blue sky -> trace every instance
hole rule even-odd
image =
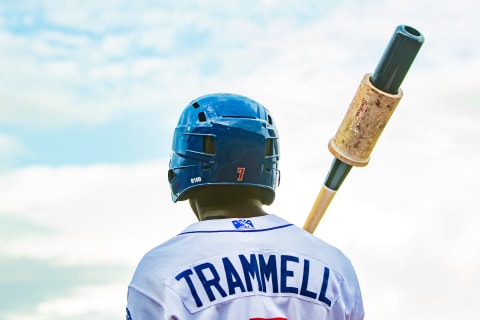
[[[2,1],[0,7],[0,316],[4,320],[118,319],[124,317],[127,286],[138,261],[146,251],[181,231],[196,220],[185,203],[172,204],[166,177],[173,128],[183,107],[194,98],[211,92],[232,92],[247,95],[263,103],[274,115],[280,133],[282,182],[273,205],[265,209],[302,226],[333,159],[326,145],[335,132],[364,74],[373,72],[397,24],[409,24],[423,33],[426,41],[402,86],[404,96],[377,144],[368,167],[352,169],[315,234],[343,250],[351,259],[359,274],[368,319],[480,319],[478,304],[480,229],[480,206],[473,193],[479,189],[480,164],[480,56],[477,36],[479,4],[468,0],[445,1],[275,1],[129,1]]]
[[[15,64],[3,61],[10,76],[2,81],[8,104],[2,123],[3,140],[7,140],[16,153],[10,154],[7,164],[14,167],[36,164],[49,165],[75,164],[82,165],[101,162],[128,163],[154,159],[169,153],[167,147],[156,144],[160,137],[168,136],[171,130],[166,130],[162,119],[170,102],[174,107],[188,102],[189,97],[178,100],[183,91],[195,91],[198,79],[207,80],[217,77],[226,78],[248,73],[274,54],[271,49],[259,50],[260,56],[242,55],[242,51],[248,51],[249,41],[260,41],[267,34],[269,28],[284,22],[295,28],[301,28],[332,10],[333,4],[295,6],[289,3],[285,6],[245,4],[238,6],[224,6],[213,3],[199,6],[187,2],[159,5],[154,2],[87,2],[80,9],[77,2],[68,1],[62,4],[47,1],[2,4],[2,22],[3,38],[14,45],[3,47],[6,58],[14,58]],[[178,92],[166,97],[167,88]],[[247,30],[234,30],[245,26]]]

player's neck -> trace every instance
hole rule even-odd
[[[236,203],[229,205],[225,205],[225,204],[217,206],[214,205],[197,207],[197,215],[200,221],[207,220],[227,218],[249,218],[258,216],[262,216],[267,214],[263,209],[260,201],[256,199],[250,199],[240,203]]]

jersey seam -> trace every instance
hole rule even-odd
[[[137,288],[131,285],[130,284],[129,288],[135,291],[146,298],[150,300],[154,303],[158,305],[159,307],[163,308],[163,307],[162,303],[158,301],[152,296],[148,294],[144,291]]]
[[[182,235],[200,233],[225,233],[246,232],[261,232],[270,231],[274,230],[289,227],[294,225],[292,224],[288,224],[284,225],[267,228],[261,229],[252,229],[232,230],[207,230],[187,231],[183,232],[179,234],[178,235],[178,236]]]

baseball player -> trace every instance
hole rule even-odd
[[[271,115],[265,107],[253,100],[243,96],[231,94],[210,94],[192,101],[184,110],[175,129],[168,176],[174,202],[187,200],[199,221],[189,226],[181,233],[147,253],[139,263],[128,289],[127,320],[174,319],[214,320],[237,319],[242,320],[363,319],[364,315],[362,297],[354,268],[347,257],[339,250],[278,216],[265,213],[262,205],[270,205],[274,200],[276,187],[280,178],[278,167],[279,154],[277,130]]]

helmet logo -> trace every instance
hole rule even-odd
[[[239,167],[238,166],[237,171],[238,174],[237,181],[242,181],[244,176],[245,170],[245,168],[243,167]]]
[[[202,178],[201,180],[201,177],[194,177],[190,179],[191,183],[192,184],[201,182]]]

